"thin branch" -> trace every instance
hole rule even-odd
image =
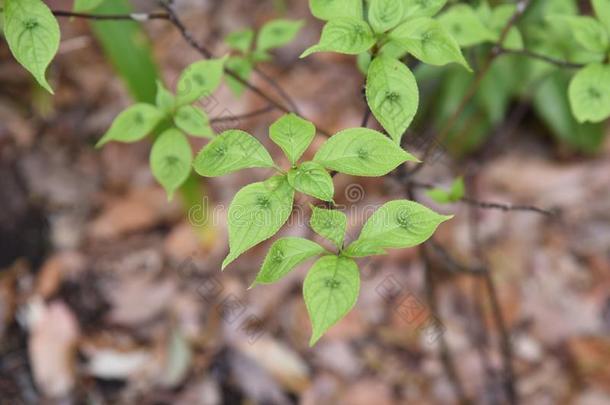
[[[51,10],[54,16],[64,18],[78,18],[91,20],[104,21],[104,20],[119,21],[129,20],[133,21],[142,22],[152,20],[170,20],[170,15],[166,13],[141,13],[119,14],[95,14],[75,12],[60,10]]]
[[[301,115],[300,111],[295,101],[291,97],[278,82],[268,75],[258,67],[256,67],[252,70],[258,75],[267,83],[274,88],[277,93],[288,103],[290,107],[297,115]]]
[[[228,116],[218,117],[210,119],[211,124],[217,123],[237,121],[249,119],[254,118],[254,117],[268,113],[274,110],[276,108],[272,105],[265,106],[266,107],[246,113],[240,115],[232,116]]]
[[[525,49],[509,49],[501,47],[498,49],[499,55],[510,54],[515,55],[519,55],[530,58],[540,60],[545,62],[562,68],[571,69],[578,69],[584,67],[584,65],[554,58]]]

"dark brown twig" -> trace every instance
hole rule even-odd
[[[210,123],[214,124],[215,123],[229,122],[250,119],[270,112],[276,109],[273,105],[268,105],[266,107],[246,113],[239,115],[233,116],[229,116],[217,117],[210,119]]]
[[[563,60],[556,59],[543,54],[539,54],[530,50],[524,49],[516,50],[518,49],[508,49],[500,47],[498,50],[499,55],[519,55],[533,59],[535,59],[554,65],[558,67],[569,69],[576,69],[584,67],[584,65]]]
[[[77,18],[101,21],[107,21],[111,20],[118,21],[130,20],[139,22],[151,20],[170,20],[170,15],[167,13],[141,13],[119,14],[95,14],[75,12],[60,10],[52,10],[53,16],[65,18]]]

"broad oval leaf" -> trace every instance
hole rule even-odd
[[[427,64],[440,66],[452,63],[458,63],[471,70],[461,51],[456,41],[443,27],[439,22],[427,17],[421,17],[403,23],[393,30],[389,36],[391,40],[418,59]]]
[[[293,40],[303,25],[303,21],[298,20],[276,19],[265,24],[258,33],[257,42],[257,51],[265,51],[283,46],[287,44]]]
[[[240,255],[247,250],[277,233],[288,219],[292,211],[294,195],[294,190],[288,183],[285,176],[275,176],[265,181],[251,184],[241,189],[235,196],[229,208],[228,213],[229,242],[230,250],[229,254],[222,263],[223,269]]]
[[[385,175],[406,161],[419,161],[415,157],[402,149],[390,139],[377,131],[365,128],[355,128],[344,130],[331,137],[323,144],[314,157],[314,161],[320,164],[328,169],[351,175],[367,177],[376,177]]]
[[[254,38],[254,31],[250,29],[238,31],[231,33],[225,38],[225,42],[229,45],[230,48],[241,52],[245,54],[249,51],[252,45]]]
[[[460,46],[471,46],[486,42],[492,42],[497,39],[495,33],[488,28],[481,20],[475,11],[470,5],[462,4],[458,4],[451,7],[437,18],[440,23],[455,39]]]
[[[385,204],[376,211],[368,220],[362,230],[358,239],[348,246],[344,254],[353,257],[363,257],[380,253],[387,248],[406,248],[418,245],[430,238],[440,224],[453,217],[438,214],[423,205],[407,200],[395,200]]]
[[[608,33],[604,25],[592,17],[586,16],[551,16],[547,18],[550,22],[562,27],[568,27],[574,38],[583,48],[589,51],[599,53],[604,53],[608,50],[609,42]]]
[[[49,8],[41,0],[5,0],[4,5],[4,35],[11,51],[16,60],[33,75],[37,82],[49,92],[54,93],[45,76],[46,70],[57,52],[59,47],[60,37],[60,30],[56,19]]]
[[[152,147],[150,157],[150,164],[152,172],[157,181],[164,187],[167,192],[169,199],[172,199],[174,193],[187,179],[191,171],[192,157],[192,152],[190,144],[184,135],[178,129],[169,129],[162,133],[155,141]]]
[[[607,31],[610,33],[610,0],[592,0],[592,4],[596,15],[599,21],[603,23]]]
[[[357,264],[349,258],[336,256],[324,256],[316,261],[308,273],[304,281],[303,290],[304,301],[312,324],[312,333],[309,344],[313,346],[329,328],[338,322],[352,309],[356,302],[360,291],[360,276]]]
[[[201,150],[195,158],[194,165],[195,171],[199,174],[206,177],[214,177],[232,173],[241,169],[258,167],[263,168],[274,166],[273,160],[265,148],[257,139],[245,132],[240,130],[228,130],[216,137]]]
[[[199,137],[212,138],[214,137],[214,132],[211,128],[207,114],[203,110],[191,105],[179,107],[173,117],[175,125],[187,134]]]
[[[309,147],[315,136],[316,130],[314,124],[291,113],[282,117],[272,124],[270,128],[270,137],[283,151],[288,158],[291,164],[295,165],[304,152]]]
[[[396,0],[402,2],[404,6],[404,11],[403,20],[418,17],[431,17],[437,14],[444,6],[447,2],[447,0]]]
[[[404,12],[404,4],[402,1],[392,0],[371,0],[369,6],[368,19],[373,29],[378,33],[382,33],[393,28],[401,22]]]
[[[242,57],[231,57],[227,60],[226,67],[236,74],[237,76],[245,81],[248,81],[252,72],[254,67],[252,62],[246,58]],[[234,94],[238,97],[242,94],[245,89],[244,85],[233,77],[229,75],[225,75],[226,84]]]
[[[188,66],[182,73],[178,81],[176,92],[176,102],[179,106],[193,103],[201,98],[210,96],[219,86],[223,75],[224,65],[227,58],[223,58],[198,61]]]
[[[362,0],[309,0],[309,5],[312,15],[319,19],[328,21],[329,20],[344,17],[351,17],[361,19],[363,15]]]
[[[577,120],[582,123],[587,121],[592,122],[601,122],[610,116],[610,66],[595,63],[587,66],[576,73],[570,83],[568,91],[571,108]]]
[[[96,147],[99,147],[111,141],[125,142],[129,143],[139,141],[152,132],[159,122],[164,118],[164,114],[156,107],[152,105],[144,103],[139,103],[129,107],[118,115],[113,122],[110,128],[97,144]]]
[[[353,18],[340,18],[329,21],[323,29],[319,43],[307,49],[300,57],[303,58],[315,52],[334,52],[346,54],[356,55],[370,49],[375,43],[375,37],[369,25],[364,20]]]
[[[289,182],[297,191],[324,201],[332,202],[334,194],[334,187],[332,178],[326,169],[318,163],[312,162],[306,162],[296,168],[291,169],[288,173],[287,177]]]
[[[94,9],[101,4],[103,0],[75,0],[74,2],[74,6],[73,8],[75,12],[89,11]]]
[[[316,207],[312,207],[312,214],[310,220],[310,224],[313,230],[319,235],[331,241],[338,249],[342,249],[347,223],[347,217],[343,212],[336,210],[332,210]]]
[[[375,117],[396,143],[400,144],[401,138],[411,123],[417,111],[419,100],[419,94],[416,80],[413,74],[404,64],[397,60],[386,56],[379,56],[373,60],[368,70],[366,88],[366,95],[368,104]]]
[[[297,266],[302,263],[311,258],[326,252],[324,248],[316,243],[306,239],[297,237],[284,237],[274,242],[270,248],[264,261],[260,271],[251,287],[260,284],[269,284],[278,281]]]

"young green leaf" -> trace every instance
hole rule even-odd
[[[45,76],[46,70],[59,48],[60,36],[59,24],[48,7],[40,0],[6,0],[4,6],[4,35],[11,51],[16,60],[33,75],[37,82],[49,92],[54,93]]]
[[[440,224],[453,217],[438,214],[420,204],[406,200],[395,200],[385,204],[376,211],[368,220],[362,230],[358,239],[348,246],[344,254],[353,257],[362,257],[377,254],[388,248],[403,248],[412,247],[422,243],[430,238]]]
[[[313,162],[305,162],[299,166],[290,170],[287,176],[289,183],[298,191],[324,201],[332,201],[334,194],[334,187],[332,179],[329,173],[320,164]]]
[[[360,278],[358,266],[354,261],[346,257],[330,256],[324,256],[316,261],[305,278],[303,288],[303,294],[307,309],[312,325],[312,335],[309,343],[312,347],[327,330],[345,316],[356,303],[360,288]]]
[[[166,189],[169,199],[172,199],[174,193],[186,180],[191,172],[192,154],[191,148],[189,143],[185,136],[178,130],[173,128],[165,131],[156,139],[151,150],[150,159],[150,165],[154,176],[161,185]]]
[[[605,26],[606,30],[610,33],[610,0],[592,0],[592,4],[596,15],[599,21]]]
[[[375,37],[370,27],[365,21],[355,18],[344,18],[333,19],[327,23],[323,29],[319,43],[307,49],[300,57],[303,58],[315,52],[333,52],[356,55],[369,49],[375,44]]]
[[[96,147],[99,147],[110,141],[127,142],[127,143],[139,141],[152,132],[157,125],[164,118],[164,113],[156,107],[152,105],[144,103],[139,103],[129,107],[118,115],[113,122],[110,128],[97,144]]]
[[[452,62],[460,64],[470,70],[470,68],[454,38],[447,32],[439,22],[427,17],[420,17],[401,24],[390,33],[390,38],[411,54],[423,62],[432,65],[445,65]]]
[[[264,261],[260,271],[251,287],[260,284],[270,284],[279,280],[300,264],[311,258],[326,253],[325,249],[316,243],[309,240],[297,237],[284,237],[274,242],[270,248]]]
[[[396,0],[402,2],[404,6],[404,11],[403,20],[409,19],[417,17],[431,17],[437,14],[444,6],[447,2],[447,0]]]
[[[412,121],[417,111],[419,100],[419,93],[415,78],[411,71],[402,63],[395,59],[384,56],[377,56],[369,67],[366,86],[366,95],[368,104],[375,117],[396,143],[400,144],[401,138]]]
[[[345,17],[349,17],[362,19],[363,15],[362,0],[309,0],[309,4],[311,12],[316,18],[328,21],[328,20]]]
[[[212,94],[220,84],[222,78],[224,66],[227,57],[222,57],[224,58],[204,60],[196,62],[187,67],[182,73],[179,79],[177,87],[176,102],[179,106],[190,104],[203,97],[206,97]]]
[[[209,123],[208,115],[203,110],[191,105],[186,105],[177,109],[177,110],[173,118],[176,126],[186,133],[193,136],[209,138],[214,138],[214,132]]]
[[[310,145],[315,136],[316,130],[315,126],[310,122],[299,117],[292,113],[283,116],[271,125],[270,130],[270,137],[283,151],[288,158],[293,167],[305,151]]]
[[[376,177],[385,175],[406,161],[419,161],[415,157],[403,150],[393,141],[379,132],[365,128],[345,129],[331,137],[323,144],[314,157],[314,161],[320,164],[328,169],[351,175],[367,177]]]
[[[363,52],[357,55],[357,66],[359,70],[363,75],[367,75],[368,71],[371,61],[372,57],[370,53],[367,51],[368,52]]]
[[[242,79],[248,81],[254,67],[251,61],[245,58],[241,57],[230,57],[227,61],[226,65],[227,69],[229,69]],[[234,78],[226,74],[225,79],[228,86],[235,95],[239,97],[243,93],[245,86]]]
[[[228,213],[229,242],[230,250],[229,254],[222,263],[223,269],[240,255],[247,250],[277,233],[290,216],[294,197],[294,190],[288,183],[285,176],[275,176],[265,181],[251,184],[241,189],[235,196],[229,208]]]
[[[312,228],[316,233],[332,242],[338,249],[342,249],[345,233],[346,233],[347,219],[346,215],[342,211],[325,209],[312,206],[312,214],[310,220],[310,224]]]
[[[471,46],[486,42],[492,42],[496,40],[496,36],[494,32],[489,29],[481,20],[475,11],[470,5],[464,4],[458,4],[451,7],[436,19],[456,40],[460,46]]]
[[[273,167],[274,165],[272,158],[264,147],[257,139],[245,132],[240,130],[228,130],[216,137],[203,148],[197,155],[193,164],[196,172],[201,175],[207,177],[213,177],[225,175],[242,169],[260,167],[260,168]]]
[[[156,103],[157,107],[163,112],[168,113],[172,111],[175,105],[175,98],[171,92],[165,87],[161,81],[157,80],[156,83],[157,84]]]
[[[368,19],[373,29],[378,33],[383,33],[393,28],[401,22],[404,11],[404,4],[402,1],[392,0],[371,0],[369,6]]]
[[[101,4],[103,0],[75,0],[74,2],[74,6],[73,8],[75,12],[89,11],[94,9],[99,5]]]
[[[231,33],[225,38],[225,42],[228,44],[231,49],[236,50],[242,53],[246,54],[250,49],[253,43],[254,37],[254,30],[248,29]]]
[[[594,63],[587,66],[576,73],[570,83],[568,91],[571,107],[575,117],[580,122],[601,122],[610,116],[610,66]]]
[[[430,198],[437,203],[441,204],[445,204],[454,203],[460,200],[464,197],[465,191],[465,186],[463,178],[459,176],[452,184],[449,190],[447,190],[440,188],[435,188],[427,191],[426,195]]]
[[[269,22],[262,27],[257,38],[257,45],[256,47],[257,51],[265,51],[283,46],[287,44],[293,40],[303,25],[303,21],[297,20],[296,21],[284,19],[277,19]]]
[[[608,33],[603,25],[592,17],[586,16],[551,16],[547,18],[551,23],[555,23],[563,27],[568,27],[576,41],[585,49],[592,52],[600,53],[604,53],[608,50],[609,42]]]

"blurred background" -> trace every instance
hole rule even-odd
[[[270,243],[251,249],[221,274],[219,264],[227,252],[226,208],[239,187],[265,177],[265,170],[249,170],[216,179],[192,178],[173,202],[153,179],[148,164],[149,142],[93,147],[119,112],[135,100],[154,102],[157,77],[172,89],[185,66],[201,58],[168,21],[98,22],[63,18],[61,48],[48,73],[56,94],[51,97],[13,60],[5,42],[0,40],[0,404],[322,404],[367,405],[481,403],[510,403],[512,385],[521,404],[610,404],[610,145],[606,125],[580,125],[572,118],[565,91],[572,72],[510,54],[496,59],[488,77],[425,168],[417,173],[417,183],[447,186],[459,175],[466,179],[468,203],[437,206],[416,186],[413,191],[421,202],[456,217],[442,226],[428,248],[399,250],[361,263],[363,288],[355,308],[312,349],[307,346],[310,328],[300,291],[307,264],[277,284],[249,289]],[[317,41],[322,24],[311,17],[306,2],[293,0],[175,0],[175,10],[194,37],[219,56],[230,52],[223,39],[233,31],[259,27],[271,18],[304,19],[305,25],[293,43],[272,53],[274,59],[259,66],[291,95],[305,116],[330,133],[360,125],[365,107],[362,97],[363,78],[352,57],[324,53],[299,61],[300,52]],[[416,121],[405,138],[406,147],[420,157],[467,90],[474,77],[459,67],[423,68],[408,60],[418,76],[422,100]],[[350,217],[348,239],[353,239],[374,208],[389,200],[408,197],[399,173],[380,180],[335,176],[336,199]],[[237,98],[226,84],[202,105],[216,122],[214,129],[241,128],[260,138],[279,160],[282,152],[268,141],[267,128],[280,114],[271,112],[248,119],[234,118],[267,105],[248,90]],[[95,13],[158,12],[154,1],[106,1]],[[561,3],[588,13],[588,2],[539,0],[523,18],[535,26],[544,8]],[[305,215],[295,216],[280,234],[308,236],[308,198],[297,199]],[[529,210],[482,209],[478,202],[534,206],[557,213],[550,216]],[[535,47],[536,39],[553,29],[541,24],[522,33],[524,42]],[[567,41],[558,40],[555,57],[578,61]],[[490,47],[479,46],[466,53],[474,68]],[[72,1],[45,1],[54,10],[71,10]],[[252,82],[273,94],[274,88],[255,74]],[[206,142],[194,141],[195,151]],[[325,140],[318,137],[312,151]]]

